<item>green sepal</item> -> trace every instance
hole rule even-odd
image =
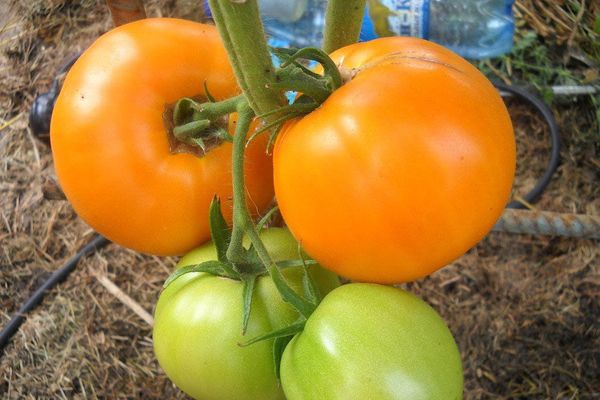
[[[252,301],[254,290],[255,284],[257,279],[257,275],[251,275],[243,278],[243,314],[242,335],[245,335],[248,325],[251,311]]]
[[[326,52],[318,48],[310,47],[300,49],[294,49],[272,48],[272,52],[282,61],[281,67],[282,69],[289,65],[293,64],[300,67],[304,70],[308,70],[309,71],[308,75],[320,78],[326,78],[329,80],[332,92],[342,86],[342,79],[338,68]],[[322,65],[324,72],[324,77],[316,74],[295,61],[299,59],[303,59],[315,61]]]
[[[257,116],[257,118],[263,118],[275,114],[281,113],[284,115],[292,113],[294,114],[303,113],[309,113],[318,107],[318,104],[313,101],[311,103],[305,102],[294,102],[293,104],[289,104],[273,110],[269,111]]]
[[[252,244],[246,249],[245,247],[242,251],[242,255],[241,260],[238,260],[234,265],[239,266],[239,270],[244,272],[245,275],[262,275],[267,272],[263,264],[260,259],[259,255],[254,246]]]
[[[198,147],[204,152],[206,152],[206,147],[205,143],[203,139],[199,137],[193,137],[189,139],[189,143],[194,145]]]
[[[208,119],[202,119],[189,122],[182,125],[178,125],[173,128],[173,134],[177,139],[190,144],[198,145],[204,149],[204,144],[200,136],[204,131],[210,127],[211,123]],[[198,140],[202,142],[202,145],[197,144]]]
[[[282,47],[269,47],[270,52],[276,57],[280,60],[281,64],[288,62],[294,54],[298,52],[299,49],[297,48],[292,47],[288,48]]]
[[[205,97],[212,103],[216,103],[217,101],[212,95],[209,90],[208,87],[207,81],[205,80],[203,84],[205,93]]]
[[[275,374],[278,381],[280,380],[281,362],[284,351],[286,347],[295,335],[287,335],[289,336],[278,337],[274,339],[273,346],[273,358],[275,370]]]
[[[303,269],[303,284],[304,294],[310,302],[312,302],[315,306],[318,305],[321,299],[321,295],[319,290],[315,283],[313,278],[308,269],[308,265],[304,258],[303,253],[299,244],[298,249],[299,255],[301,258]]]
[[[256,230],[259,232],[262,231],[269,220],[279,209],[278,206],[274,206],[259,220],[256,226]]]
[[[217,257],[220,262],[228,262],[226,254],[231,239],[231,230],[227,224],[221,210],[221,206],[220,199],[215,195],[212,200],[209,209],[209,225],[211,236],[217,252]]]
[[[293,290],[287,283],[276,265],[272,265],[269,269],[270,275],[283,300],[288,303],[298,311],[304,318],[308,318],[316,308],[316,304],[308,301]]]
[[[216,128],[212,133],[213,136],[217,138],[226,141],[231,142],[233,141],[233,137],[225,129],[221,128]]]
[[[279,133],[279,132],[283,126],[283,123],[279,123],[274,127],[273,128],[270,133],[269,136],[266,148],[267,148],[267,152],[268,154],[272,154],[272,150],[275,144],[276,139]]]
[[[189,273],[200,272],[207,273],[218,276],[221,276],[233,279],[240,279],[239,275],[234,271],[228,263],[215,260],[211,260],[199,264],[195,264],[184,267],[177,270],[172,274],[168,278],[163,285],[163,289],[167,288],[172,282],[184,275]]]
[[[261,133],[268,130],[272,130],[276,134],[278,133],[282,125],[287,121],[296,117],[303,115],[305,113],[297,112],[291,112],[286,114],[263,126],[259,129],[254,132],[253,133],[249,140],[252,140]]]
[[[296,260],[285,260],[276,262],[277,268],[278,266],[281,270],[282,269],[307,266],[314,265],[318,264],[318,262],[314,260],[306,260],[298,259]]]
[[[173,121],[175,126],[180,125],[186,121],[188,121],[193,117],[196,103],[193,99],[189,98],[183,98],[177,101],[173,109]]]
[[[326,52],[318,48],[303,48],[296,53],[291,59],[304,58],[316,61],[321,64],[324,70],[324,76],[330,79],[332,92],[342,86],[342,78],[337,66]]]
[[[277,338],[282,337],[293,336],[303,330],[306,322],[305,318],[285,327],[256,337],[248,341],[243,343],[239,343],[239,346],[244,347],[263,341]]]

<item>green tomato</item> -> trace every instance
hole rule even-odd
[[[248,399],[267,400],[285,398],[276,377],[273,356],[272,340],[260,342],[244,347],[238,345],[250,339],[291,324],[298,318],[298,313],[283,301],[269,276],[258,277],[253,297],[251,313],[246,335],[242,335],[243,301],[243,284],[238,281],[203,273],[189,273],[178,278],[162,292],[156,306],[153,336],[155,354],[161,366],[171,380],[182,390],[193,398],[207,400]],[[298,258],[298,244],[287,229],[271,228],[262,232],[261,237],[274,261],[279,261]],[[216,248],[210,243],[194,250],[182,258],[177,267],[181,267],[216,259]],[[339,285],[337,276],[314,265],[308,269],[323,295]],[[288,268],[282,271],[290,286],[301,293],[303,272],[301,268]]]
[[[320,400],[346,399],[462,400],[463,378],[460,355],[452,335],[442,318],[427,304],[408,292],[391,287],[371,284],[349,284],[339,287],[328,294],[308,320],[303,332],[296,335],[285,349],[281,364],[281,380],[283,389],[288,400]]]

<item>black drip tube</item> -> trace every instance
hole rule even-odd
[[[550,182],[560,162],[560,156],[561,142],[558,125],[550,108],[537,96],[522,87],[506,85],[501,83],[493,83],[501,92],[508,93],[524,100],[531,104],[540,114],[544,119],[548,125],[551,142],[551,152],[549,161],[543,174],[538,180],[532,190],[522,196],[527,203],[535,203],[539,198]],[[506,207],[509,208],[521,209],[525,208],[525,204],[516,200],[512,200]]]

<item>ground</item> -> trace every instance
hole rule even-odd
[[[465,399],[600,399],[600,250],[599,241],[498,233],[492,233],[466,255],[428,278],[405,286],[428,301],[442,314],[457,339],[465,365]],[[29,107],[36,95],[48,89],[62,63],[112,26],[103,0],[12,0],[0,3],[0,327],[4,325],[32,291],[91,238],[94,232],[78,219],[67,202],[52,194],[53,171],[50,149],[44,138],[36,138],[27,127]],[[0,399],[141,398],[145,399],[186,398],[164,375],[152,354],[151,326],[106,287],[109,280],[150,314],[163,283],[177,259],[143,256],[113,244],[83,260],[70,277],[47,295],[43,303],[33,312],[0,356]],[[547,87],[560,84],[598,84],[600,56],[600,5],[592,0],[518,0],[515,9],[518,26],[515,50],[508,56],[476,64],[493,79],[527,85],[538,90],[552,108],[561,129],[563,147],[559,169],[535,209],[600,215],[600,99],[592,96],[553,97]],[[515,198],[530,188],[548,160],[547,127],[527,106],[511,99],[508,104],[516,126],[519,152]],[[158,0],[146,1],[149,15],[201,18],[192,1]]]

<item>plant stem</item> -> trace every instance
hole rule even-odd
[[[326,100],[331,93],[331,90],[327,88],[325,82],[320,78],[313,77],[307,74],[299,67],[292,65],[290,65],[279,71],[278,76],[280,77],[279,82],[272,84],[272,86],[281,90],[286,90],[297,91],[310,97],[320,104]]]
[[[209,0],[212,14],[230,58],[238,82],[256,116],[279,107],[284,103],[283,98],[271,85],[275,80],[275,71],[268,49],[258,7],[257,0],[234,1],[230,0]]]
[[[232,151],[232,169],[233,203],[233,223],[231,240],[227,252],[227,258],[234,263],[243,260],[243,238],[245,233],[253,228],[253,224],[246,205],[246,200],[244,176],[244,154],[246,143],[246,136],[255,113],[244,101],[238,107],[239,116],[233,140]]]
[[[366,4],[366,0],[329,0],[326,12],[323,49],[326,53],[330,53],[340,48],[357,42],[359,37]]]
[[[238,108],[239,118],[233,140],[232,152],[233,214],[233,224],[231,240],[227,252],[227,258],[234,263],[244,260],[243,253],[243,240],[244,234],[248,235],[261,261],[271,277],[283,299],[292,305],[306,318],[314,311],[316,305],[309,302],[293,291],[287,283],[270,256],[261,239],[249,213],[246,203],[246,197],[244,181],[244,164],[246,141],[246,136],[255,113],[246,102],[240,102]]]

